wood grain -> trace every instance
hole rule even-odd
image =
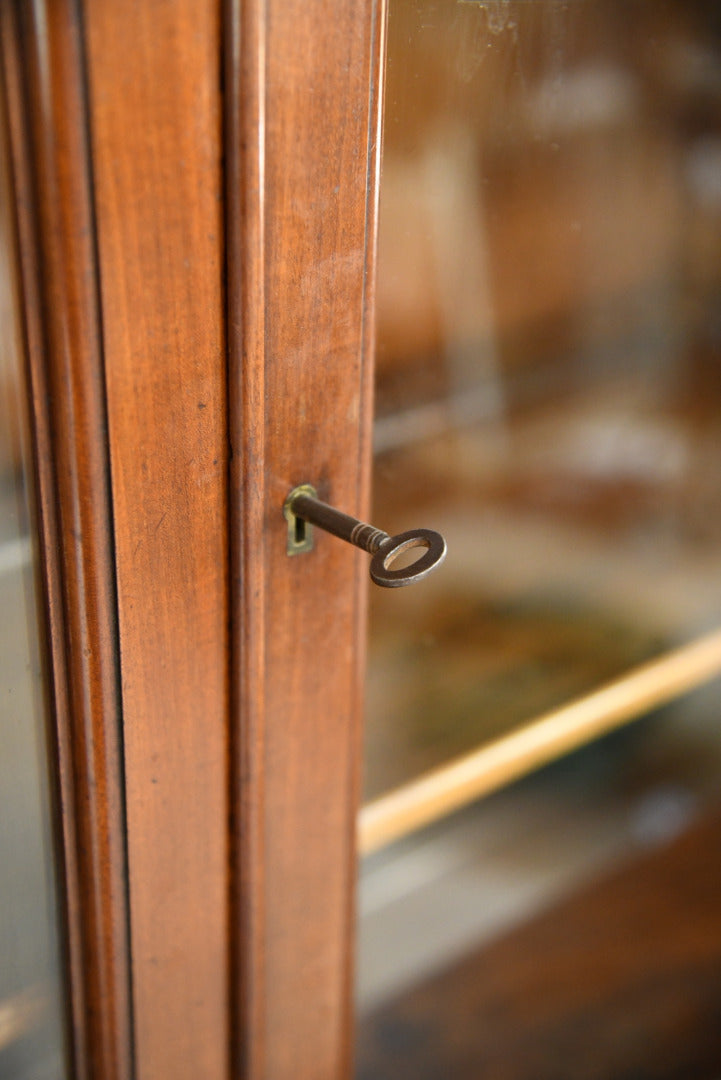
[[[132,1072],[127,927],[130,920],[135,1069],[139,1078],[337,1078],[350,1073],[353,898],[366,571],[362,556],[329,537],[306,559],[287,559],[282,504],[288,488],[305,479],[350,513],[366,512],[369,482],[373,264],[379,155],[379,87],[384,21],[379,3],[227,4],[227,212],[224,220],[220,8],[190,2],[84,3],[81,21],[70,0],[44,7],[40,0],[24,19],[33,115],[33,145],[25,147],[24,88],[15,92],[20,165],[37,185],[37,203],[24,210],[29,293],[37,277],[38,301],[28,317],[30,350],[56,349],[34,386],[38,424],[46,424],[40,473],[60,446],[56,520],[64,560],[48,587],[54,658],[76,665],[55,696],[80,723],[65,737],[73,757],[61,763],[73,800],[64,807],[72,965],[77,971],[78,1042],[89,1054],[78,1075],[123,1076]],[[234,483],[231,536],[233,660],[231,804],[228,796],[229,636],[228,467]],[[223,227],[228,244],[232,456],[227,425]],[[230,1065],[229,985],[233,984],[235,1045]],[[43,413],[44,376],[60,404]],[[228,874],[228,816],[232,805],[232,875]],[[29,242],[43,235],[42,261]],[[55,245],[46,267],[45,231]],[[77,382],[78,404],[62,379]]]
[[[75,0],[38,1],[32,4],[2,4],[2,43],[11,135],[29,379],[48,648],[54,754],[56,764],[69,970],[68,994],[72,1016],[72,1076],[124,1080],[132,1073],[132,1039],[117,628],[103,369],[81,32]]]
[[[226,358],[224,336],[221,72],[220,5],[193,2],[106,0],[84,4],[113,492],[121,653],[137,1075],[140,1080],[212,1080],[228,1075],[228,619]]]
[[[358,799],[360,706],[367,568],[360,553],[332,537],[320,537],[311,555],[287,558],[282,504],[290,488],[302,482],[314,483],[323,499],[361,517],[367,509],[370,444],[372,290],[379,147],[379,89],[384,20],[380,4],[257,1],[228,8],[227,205],[233,514],[234,796],[234,955],[238,973],[236,1066],[246,1080],[322,1080],[347,1076],[350,1072],[352,913],[355,873],[354,823]]]

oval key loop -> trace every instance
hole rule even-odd
[[[370,567],[370,576],[375,583],[384,587],[400,587],[419,581],[444,561],[446,553],[446,542],[440,534],[426,529],[416,529],[391,537],[387,533],[341,512],[317,499],[315,489],[310,485],[305,484],[294,488],[287,497],[283,509],[288,525],[287,554],[296,555],[312,549],[312,524],[374,555]],[[408,566],[393,570],[392,565],[401,553],[416,547],[423,548],[424,552]]]
[[[397,587],[411,584],[425,577],[445,559],[447,549],[444,538],[438,533],[427,529],[416,529],[396,535],[383,542],[371,560],[370,575],[375,584],[386,587]],[[393,562],[401,553],[414,548],[424,548],[425,552],[411,564],[395,570],[391,568]]]

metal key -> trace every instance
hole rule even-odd
[[[288,523],[288,536],[287,551],[290,556],[313,549],[312,524],[372,554],[370,576],[377,585],[385,587],[401,587],[422,579],[443,562],[447,551],[445,540],[439,533],[421,528],[390,536],[383,531],[339,511],[318,499],[314,487],[304,484],[293,489],[285,500],[284,514]],[[425,550],[412,564],[395,570],[391,568],[393,562],[403,552],[417,547]]]

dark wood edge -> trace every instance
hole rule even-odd
[[[118,639],[105,398],[81,23],[75,0],[40,0],[35,4],[2,4],[2,43],[7,84],[30,391],[52,711],[51,726],[58,794],[72,1037],[72,1075],[80,1079],[127,1080],[132,1076],[132,1034]]]
[[[230,740],[231,922],[231,1060],[233,1077],[252,1078],[263,1076],[265,1027],[263,1015],[264,865],[263,819],[264,733],[265,619],[266,558],[262,538],[266,499],[263,422],[265,387],[264,324],[265,320],[264,159],[261,138],[265,123],[266,0],[225,0],[226,178],[228,315],[227,324],[230,454],[231,710]]]

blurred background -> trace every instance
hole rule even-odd
[[[524,725],[713,633],[721,621],[721,10],[714,2],[555,0],[390,0],[380,231],[373,521],[393,534],[420,524],[444,532],[450,551],[444,568],[416,589],[372,592],[364,791],[370,803],[420,775],[521,729]],[[642,699],[628,710],[633,722],[477,803],[365,858],[361,867],[359,927],[359,1077],[683,1077],[721,1075],[721,879],[708,880],[721,853],[721,827],[713,826],[721,792],[720,685],[706,671],[691,694],[670,691],[653,715]],[[547,982],[560,955],[567,957],[556,1012],[539,1027]],[[661,1003],[643,993],[667,949],[675,974]],[[689,885],[666,911],[654,886],[637,906],[654,874]],[[664,917],[637,956],[630,924],[662,908]],[[590,948],[604,937],[622,943],[623,972],[608,980],[608,951]],[[683,952],[681,926],[704,925],[700,940]],[[488,989],[513,968],[501,1005]],[[573,947],[549,936],[579,922]],[[710,990],[699,967],[717,972]],[[522,939],[529,965],[515,964]]]

